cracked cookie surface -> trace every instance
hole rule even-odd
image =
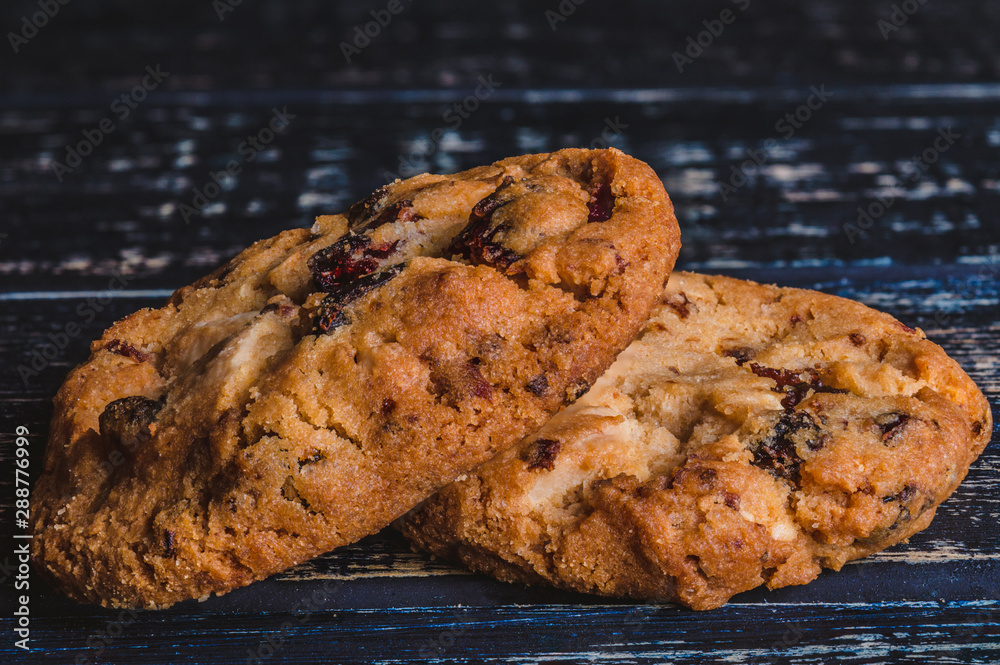
[[[640,330],[660,293],[679,249],[679,233],[670,200],[649,166],[614,150],[571,150],[513,158],[454,175],[423,175],[383,187],[342,214],[319,217],[312,230],[294,229],[257,243],[212,274],[176,292],[164,308],[142,310],[114,324],[91,348],[91,358],[71,372],[57,396],[44,472],[34,489],[33,560],[64,592],[79,600],[113,606],[163,607],[178,601],[226,592],[373,533],[447,483],[530,433],[586,389]]]
[[[937,506],[956,488],[988,442],[993,427],[988,402],[960,367],[922,333],[859,303],[815,292],[690,273],[674,273],[658,308],[638,338],[584,396],[523,441],[439,492],[399,523],[414,545],[505,580],[550,584],[577,591],[683,603],[698,610],[719,607],[735,594],[764,584],[771,588],[808,583],[825,567],[838,569],[846,563],[904,540],[929,525]]]

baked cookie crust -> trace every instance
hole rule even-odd
[[[507,581],[551,584],[575,591],[681,603],[698,610],[717,608],[735,594],[765,584],[770,588],[809,583],[825,567],[839,570],[845,563],[901,542],[929,525],[939,504],[953,492],[989,441],[993,427],[987,400],[960,367],[922,333],[859,303],[815,292],[690,273],[675,273],[646,329],[587,394],[530,437],[436,494],[400,522],[403,532],[417,547]]]
[[[613,150],[571,150],[512,158],[454,175],[423,175],[384,186],[343,214],[320,217],[312,229],[293,229],[254,244],[216,272],[176,292],[165,307],[139,311],[114,324],[91,348],[91,358],[71,372],[57,395],[43,474],[33,491],[34,564],[76,600],[118,607],[162,607],[186,599],[224,593],[377,531],[442,486],[523,438],[587,389],[641,329],[659,295],[679,250],[679,232],[670,202],[656,174],[644,163]]]

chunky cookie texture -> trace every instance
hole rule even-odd
[[[312,230],[294,229],[257,243],[209,276],[176,292],[164,308],[142,310],[114,324],[92,347],[90,360],[73,370],[57,395],[44,473],[34,491],[33,560],[61,589],[78,600],[113,606],[163,607],[185,599],[224,593],[376,531],[444,485],[523,438],[584,391],[641,329],[658,298],[679,250],[679,232],[669,199],[652,169],[618,151],[564,150],[556,153],[518,157],[450,176],[425,174],[381,188],[342,215],[320,216]]]
[[[988,402],[960,367],[919,331],[858,303],[810,291],[773,287],[727,278],[676,272],[646,329],[587,394],[530,437],[443,490],[409,514],[400,526],[409,539],[421,548],[508,581],[545,582],[576,591],[683,603],[697,610],[719,607],[735,594],[764,584],[771,588],[808,583],[825,567],[839,569],[848,561],[881,550],[925,528],[989,441],[992,425]]]

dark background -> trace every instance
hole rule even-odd
[[[31,577],[31,653],[13,647],[13,456],[15,427],[29,428],[33,477],[40,471],[52,396],[68,369],[86,358],[89,342],[118,317],[162,300],[258,239],[346,207],[394,174],[457,170],[519,153],[612,144],[653,165],[676,204],[685,244],[677,267],[817,289],[858,299],[922,328],[964,366],[995,405],[1000,389],[1000,222],[1000,2],[761,2],[561,2],[464,3],[399,0],[402,10],[347,62],[341,48],[389,2],[186,1],[153,3],[42,0],[54,15],[33,33],[21,19],[42,23],[38,1],[5,3],[0,13],[0,348],[0,567],[4,662],[427,662],[547,662],[1000,663],[1000,471],[997,437],[929,529],[902,545],[802,587],[742,594],[720,610],[698,613],[668,605],[643,605],[499,583],[424,559],[390,531],[219,599],[133,616],[72,604]],[[275,110],[287,109],[289,124],[247,162],[244,141],[267,126]],[[147,67],[169,74],[133,108],[112,104],[141,84]],[[184,214],[231,159],[241,167],[196,214]],[[97,144],[70,172],[58,168],[82,141]],[[700,35],[704,46],[679,72],[675,57]],[[706,32],[713,23],[725,9],[735,18],[716,35]],[[454,104],[476,105],[455,127]],[[783,117],[807,116],[789,136]],[[861,234],[858,207],[875,213]],[[953,138],[943,151],[933,147],[940,131]]]

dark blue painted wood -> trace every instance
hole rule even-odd
[[[66,161],[66,147],[108,114],[106,105],[86,108],[11,108],[0,133],[7,147],[0,155],[0,191],[15,193],[4,202],[6,234],[0,269],[11,289],[106,288],[116,271],[125,273],[129,288],[171,288],[191,281],[250,243],[286,227],[308,225],[316,214],[345,207],[394,175],[462,169],[509,154],[594,144],[611,123],[622,130],[611,142],[649,162],[663,177],[683,222],[683,267],[727,272],[761,267],[863,270],[903,265],[989,267],[994,280],[1000,269],[994,212],[1000,205],[1000,176],[994,158],[1000,142],[1000,95],[977,99],[870,99],[851,87],[829,87],[833,97],[789,139],[774,126],[809,99],[808,85],[726,101],[588,101],[576,103],[489,99],[454,132],[443,118],[452,100],[460,101],[465,95],[445,91],[444,101],[347,104],[283,101],[279,93],[263,103],[231,102],[198,108],[151,98],[60,182],[54,164]],[[275,107],[295,116],[261,156],[245,163],[239,149],[247,135],[266,127]],[[184,214],[229,160],[236,160],[242,170],[201,214]],[[960,136],[923,171],[907,161],[933,147],[942,129]],[[883,215],[859,220],[859,208],[885,211]],[[449,130],[439,144],[431,138],[437,128]],[[40,236],[32,231],[41,225],[51,232]]]
[[[402,663],[407,662],[475,663],[499,661],[525,663],[585,662],[645,663],[881,663],[885,662],[954,663],[995,663],[1000,657],[1000,611],[995,604],[929,600],[909,603],[794,605],[733,604],[706,615],[649,605],[615,605],[588,607],[569,605],[441,608],[411,607],[373,611],[304,609],[294,614],[221,615],[208,620],[177,621],[170,613],[113,616],[69,615],[57,622],[40,622],[39,639],[57,645],[31,662],[54,662],[176,663],[261,662],[305,663],[334,662]],[[69,628],[79,638],[65,640]]]

